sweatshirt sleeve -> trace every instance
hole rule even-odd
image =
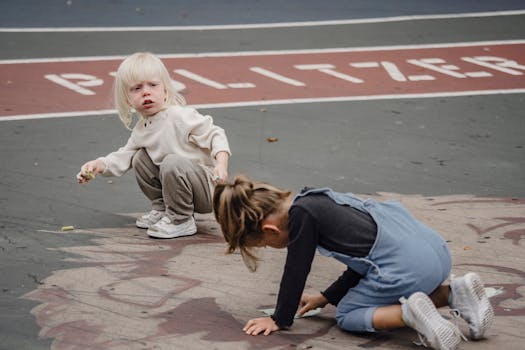
[[[203,149],[208,149],[212,157],[214,158],[216,154],[222,151],[226,152],[231,155],[231,153],[227,137],[224,129],[214,124],[211,116],[201,114],[192,108],[185,107],[182,116],[183,121],[187,127],[187,133],[188,141]]]
[[[132,136],[127,141],[126,145],[111,153],[103,157],[97,158],[106,164],[106,168],[102,175],[105,176],[121,176],[127,172],[132,166],[131,162],[134,155],[138,150],[138,147],[134,144]]]
[[[286,328],[292,325],[311,266],[317,246],[318,236],[315,223],[312,217],[303,209],[299,207],[292,207],[289,213],[289,243],[287,249],[288,251],[285,266],[280,285],[276,309],[272,318],[280,328]]]
[[[328,300],[330,304],[337,306],[341,299],[345,296],[349,289],[355,287],[359,281],[363,277],[353,270],[349,268],[346,269],[340,277],[325,290],[321,294]]]

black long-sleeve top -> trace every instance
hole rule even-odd
[[[275,312],[271,317],[281,329],[292,325],[317,247],[319,245],[326,249],[355,257],[363,257],[367,256],[376,238],[377,228],[372,216],[346,205],[339,205],[323,193],[316,193],[307,195],[296,200],[290,208],[288,225],[289,235],[288,251]],[[350,288],[356,285],[362,276],[349,268],[322,293],[332,305],[337,305]]]

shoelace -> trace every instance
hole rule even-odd
[[[141,220],[142,219],[146,220],[151,218],[152,217],[157,216],[160,212],[156,210],[151,210],[150,212],[141,216]]]
[[[419,340],[419,342],[417,341],[413,341],[413,345],[414,344],[417,346],[422,346],[428,348],[430,345],[427,341],[426,337],[422,334],[418,332],[417,332]],[[461,331],[456,324],[455,326],[454,333],[460,336],[463,340],[468,341],[468,340]]]
[[[413,344],[415,344],[417,346],[429,347],[429,344],[427,344],[426,339],[422,334],[418,332],[419,341],[415,341],[414,339]]]
[[[159,221],[160,222],[170,224],[171,222],[171,220],[166,216],[162,217]]]
[[[452,315],[455,320],[454,329],[454,333],[462,338],[463,340],[468,341],[468,340],[461,331],[458,326],[458,321],[460,317],[460,314],[458,310],[454,309],[450,310],[450,312],[451,316]],[[429,347],[430,345],[427,341],[426,337],[422,334],[418,332],[417,333],[419,338],[419,342],[417,341],[413,341],[414,345],[420,346]]]
[[[419,341],[414,340],[413,343],[414,344],[417,346],[429,347],[429,345],[425,336],[419,332],[417,332],[417,333],[419,340]],[[407,301],[408,300],[404,297],[401,297],[399,300],[401,304],[405,304]]]
[[[461,319],[461,314],[459,310],[457,309],[450,309],[449,312],[452,317],[453,321],[454,319],[454,324],[457,331],[457,332],[463,340],[468,341],[468,340],[465,335],[461,331],[459,327],[460,317]]]
[[[462,338],[463,340],[468,341],[468,340],[459,328],[458,324],[459,324],[460,313],[459,310],[455,309],[451,309],[450,312],[455,321],[454,328],[454,333]],[[427,348],[431,345],[428,342],[428,340],[424,335],[419,332],[417,332],[419,340],[419,342],[417,341],[413,341],[413,343],[417,346],[422,346]],[[407,299],[403,297],[399,299],[401,303],[406,303]],[[428,324],[427,327],[429,328]]]

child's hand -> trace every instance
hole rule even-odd
[[[244,332],[249,335],[257,335],[262,333],[266,336],[270,334],[271,332],[279,330],[279,328],[271,317],[264,317],[260,318],[249,320],[243,329]]]
[[[213,171],[214,177],[213,179],[215,183],[220,182],[218,181],[226,182],[228,179],[228,167],[229,153],[223,151],[218,153],[215,157],[216,161],[216,165]]]
[[[96,176],[96,174],[102,173],[105,169],[105,165],[102,161],[98,160],[92,160],[82,165],[81,170],[76,176],[78,183],[82,184],[86,184]]]
[[[218,166],[216,166],[213,171],[214,176],[213,177],[214,182],[216,183],[220,181],[225,182],[228,180],[228,174],[227,170],[222,168]]]
[[[298,313],[300,316],[304,315],[308,311],[316,309],[320,307],[322,308],[328,304],[328,300],[320,293],[319,294],[313,295],[303,294],[301,298],[300,305],[300,307]]]

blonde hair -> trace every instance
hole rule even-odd
[[[184,97],[178,93],[163,62],[158,57],[151,53],[147,52],[137,52],[126,58],[120,65],[116,73],[114,87],[114,102],[120,118],[126,128],[130,129],[132,121],[132,109],[129,103],[128,94],[130,87],[139,82],[146,81],[156,78],[160,79],[166,90],[167,97],[164,108],[173,105],[186,105]]]
[[[228,244],[227,254],[231,254],[239,249],[246,265],[252,272],[256,270],[259,259],[252,250],[263,239],[262,222],[267,216],[279,210],[283,202],[291,193],[262,182],[252,181],[241,175],[236,177],[232,183],[220,183],[216,185],[213,198],[213,207],[216,220],[220,225],[225,239]]]

